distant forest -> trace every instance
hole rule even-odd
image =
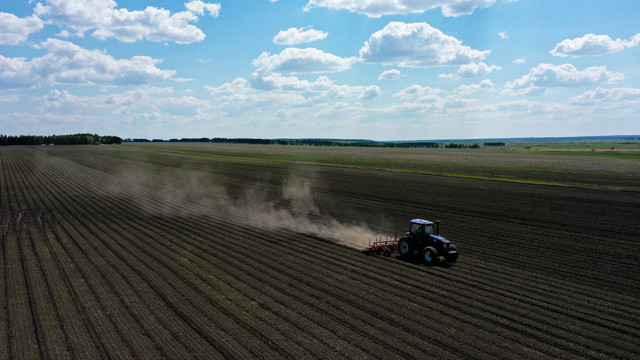
[[[87,134],[59,135],[44,136],[38,135],[26,135],[14,136],[0,135],[0,146],[15,145],[84,145],[97,144],[119,144],[123,141],[120,137],[114,136],[100,136],[96,134]]]
[[[436,142],[426,142],[422,141],[412,142],[382,142],[370,140],[352,139],[267,139],[245,138],[206,138],[188,138],[164,140],[160,139],[128,138],[123,140],[123,142],[182,142],[191,143],[195,142],[226,143],[251,144],[267,144],[290,145],[323,146],[367,147],[386,147],[409,148],[417,147],[424,148],[437,148],[441,145]]]

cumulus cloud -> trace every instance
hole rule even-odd
[[[381,92],[380,88],[377,86],[373,85],[368,87],[360,94],[358,98],[361,100],[368,100],[376,98],[380,96]]]
[[[378,80],[395,80],[399,79],[402,75],[400,71],[396,69],[390,69],[392,70],[387,70],[380,74],[378,78]]]
[[[17,45],[27,40],[28,36],[31,34],[41,30],[44,26],[44,22],[35,15],[29,17],[21,18],[9,13],[0,12],[0,45]]]
[[[516,64],[524,64],[526,62],[526,58],[522,57],[524,58],[518,58],[513,60],[513,63]]]
[[[482,62],[476,63],[461,65],[457,72],[457,76],[464,78],[482,76],[490,73],[494,70],[500,70],[501,68],[500,66],[492,65],[490,66]]]
[[[61,114],[79,114],[93,112],[105,105],[104,102],[91,97],[83,97],[72,95],[66,90],[61,91],[54,89],[44,96],[42,105],[43,109],[49,112]]]
[[[50,38],[36,47],[47,50],[47,55],[29,60],[22,58],[7,58],[0,55],[0,88],[25,88],[42,85],[67,84],[90,85],[135,85],[166,81],[175,75],[175,70],[163,70],[156,67],[160,60],[145,56],[135,56],[130,59],[116,59],[98,50],[88,50],[67,41]]]
[[[17,102],[19,101],[19,97],[16,95],[0,95],[0,102],[4,102],[8,103],[13,102]]]
[[[325,76],[318,77],[315,81],[301,80],[294,76],[283,76],[280,74],[274,73],[264,74],[256,70],[251,76],[249,81],[251,86],[256,89],[268,91],[274,90],[283,91],[289,91],[314,92],[324,91],[334,86],[336,83]]]
[[[112,94],[107,96],[106,103],[111,104],[115,107],[117,112],[129,114],[143,114],[152,113],[158,116],[168,116],[186,117],[190,120],[195,116],[203,115],[205,111],[211,108],[210,101],[196,98],[192,96],[174,96],[174,88],[166,87],[143,86],[136,89],[117,94]]]
[[[480,83],[476,83],[465,85],[460,85],[458,88],[458,93],[464,96],[469,95],[481,90],[493,90],[495,86],[494,85],[491,80],[487,79],[483,79]]]
[[[478,63],[474,63],[462,65],[459,68],[456,74],[442,74],[438,77],[443,78],[466,78],[482,76],[490,73],[494,70],[499,70],[502,68],[500,66],[492,65],[490,66],[482,62]]]
[[[216,87],[208,86],[204,86],[213,98],[213,101],[217,110],[232,117],[239,117],[245,114],[254,114],[257,112],[264,116],[265,109],[274,109],[274,113],[283,107],[297,106],[301,106],[308,102],[302,93],[295,91],[265,91],[254,88],[250,82],[243,78],[236,78],[235,80],[228,82]]]
[[[399,92],[392,95],[392,97],[406,101],[417,102],[432,102],[438,99],[440,94],[444,92],[442,89],[438,89],[429,87],[427,86],[425,87],[415,84],[404,89]]]
[[[271,119],[299,121],[300,116],[306,119],[319,116],[325,111],[349,111],[355,107],[359,107],[357,100],[370,100],[379,97],[381,92],[378,86],[355,86],[338,84],[326,76],[320,76],[312,81],[301,79],[295,76],[285,76],[275,73],[264,73],[256,70],[251,76],[249,80],[239,78],[216,87],[209,86],[205,87],[213,98],[214,108],[228,118],[234,118],[244,122],[251,118],[261,122]],[[298,114],[299,116],[284,116],[283,109],[287,109],[287,114]]]
[[[45,0],[36,4],[34,11],[36,15],[46,19],[48,23],[63,27],[61,34],[83,36],[86,31],[94,30],[91,36],[103,40],[114,38],[124,42],[133,42],[145,39],[149,41],[157,42],[170,41],[183,44],[201,41],[205,38],[205,34],[198,28],[190,23],[198,20],[198,15],[204,15],[205,11],[215,17],[219,15],[220,5],[205,3],[200,0],[194,0],[184,4],[188,11],[172,13],[168,10],[149,6],[141,11],[130,11],[124,8],[118,8],[115,0]]]
[[[174,90],[170,87],[143,86],[133,90],[111,94],[102,94],[95,96],[82,96],[74,95],[65,90],[53,89],[43,97],[42,109],[47,113],[64,114],[87,114],[96,115],[101,112],[107,113],[133,115],[138,116],[142,114],[154,113],[158,116],[197,116],[210,107],[209,102],[190,96],[183,96],[179,97],[173,96]]]
[[[494,4],[496,0],[423,0],[419,1],[413,0],[368,0],[364,1],[360,0],[310,0],[304,9],[308,11],[315,7],[322,7],[337,10],[347,10],[355,13],[364,14],[370,17],[377,18],[383,15],[414,14],[422,13],[435,8],[441,8],[443,15],[447,17],[454,17],[462,15],[469,15],[477,8],[483,8],[488,7]]]
[[[310,28],[311,27],[299,28],[293,28],[293,27],[286,30],[280,32],[274,37],[273,42],[279,45],[294,45],[311,42],[323,39],[327,37],[328,33]]]
[[[298,94],[304,96],[304,103],[323,103],[357,97],[362,100],[372,99],[378,97],[381,92],[379,86],[360,86],[340,85],[326,76],[319,76],[315,81],[302,80],[294,76],[282,76],[281,74],[271,73],[266,74],[256,71],[251,76],[249,82],[251,88],[262,91],[284,94]]]
[[[346,58],[342,58],[322,51],[314,48],[307,48],[303,49],[295,48],[288,48],[277,54],[271,55],[266,52],[262,53],[257,59],[253,60],[252,64],[262,70],[270,72],[294,74],[301,73],[325,73],[340,72],[349,69],[356,60],[354,57]]]
[[[619,39],[613,40],[607,35],[600,35],[588,34],[580,38],[572,39],[566,39],[556,45],[554,49],[550,52],[553,56],[568,57],[599,56],[611,53],[619,52],[628,47],[634,46],[634,39],[639,37],[640,33],[628,41]]]
[[[490,106],[486,109],[499,112],[522,113],[530,115],[537,115],[554,114],[556,115],[564,111],[558,104],[541,102],[521,100],[519,101],[504,101],[499,103],[494,106]]]
[[[461,41],[452,36],[447,35],[425,23],[413,23],[391,22],[381,30],[373,34],[360,50],[360,61],[368,63],[375,63],[405,67],[429,67],[451,65],[460,65],[478,62],[484,59],[490,54],[490,50],[482,51],[474,50],[468,46],[462,45]]]
[[[626,41],[625,45],[630,48],[640,48],[640,33],[634,36],[628,41]]]
[[[582,105],[586,105],[599,104],[604,102],[635,101],[640,100],[640,89],[636,88],[613,88],[607,89],[599,87],[594,90],[588,91],[580,95],[570,98],[570,102],[573,104]]]
[[[200,0],[193,0],[184,4],[187,10],[197,15],[204,15],[206,10],[209,14],[209,15],[214,17],[218,17],[221,9],[221,5],[217,3],[205,3]]]
[[[530,73],[512,82],[508,82],[505,86],[505,93],[511,95],[537,95],[543,93],[547,87],[578,87],[602,83],[616,83],[624,80],[624,75],[618,72],[608,71],[605,66],[591,67],[581,70],[570,64],[555,65],[542,63],[530,70]]]

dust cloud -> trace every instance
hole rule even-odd
[[[130,168],[121,170],[113,187],[104,190],[122,196],[142,213],[155,216],[201,216],[223,218],[234,220],[267,230],[287,230],[299,233],[312,235],[358,249],[364,249],[371,241],[382,236],[363,224],[342,222],[322,212],[314,200],[314,178],[301,175],[291,174],[280,184],[268,184],[258,181],[246,188],[228,187],[218,184],[210,172],[182,167],[173,168],[151,169]]]

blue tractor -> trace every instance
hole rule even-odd
[[[439,221],[432,222],[427,220],[419,219],[414,219],[410,221],[410,229],[403,237],[398,240],[397,249],[401,257],[409,257],[414,255],[416,251],[420,252],[427,263],[434,264],[443,261],[451,263],[455,262],[458,258],[459,253],[456,246],[443,237],[439,236]]]

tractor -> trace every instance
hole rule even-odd
[[[439,219],[434,222],[421,219],[414,219],[410,221],[410,227],[408,232],[398,240],[397,247],[399,255],[406,258],[411,257],[417,251],[421,253],[425,261],[429,264],[434,264],[440,261],[445,261],[451,263],[455,262],[458,258],[459,253],[456,246],[443,237],[439,236]]]

